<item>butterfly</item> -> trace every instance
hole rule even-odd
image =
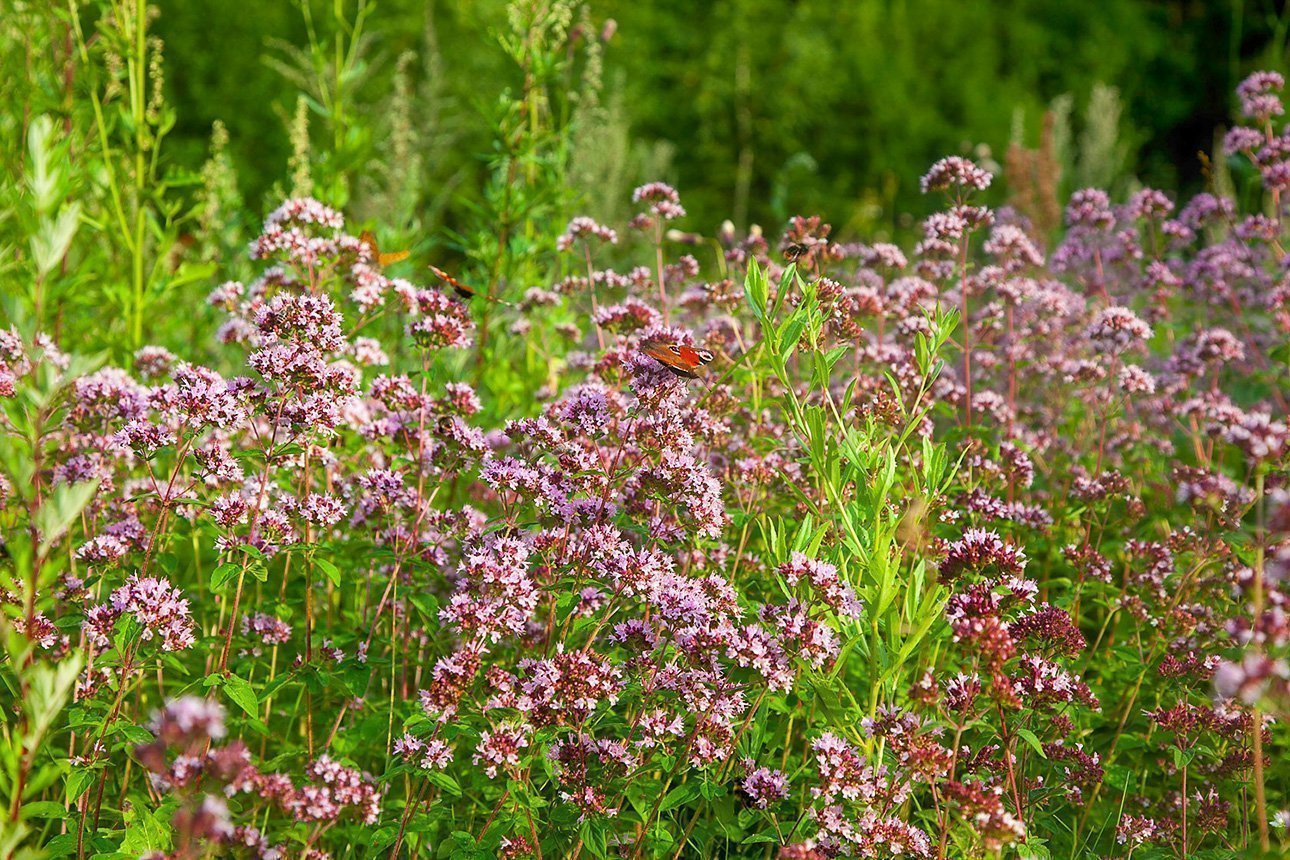
[[[432,273],[449,285],[459,298],[468,301],[480,294],[472,287],[462,282],[436,266],[429,266]],[[511,303],[489,295],[482,295],[484,299],[511,307]]]
[[[641,344],[641,352],[659,362],[668,370],[680,377],[693,379],[699,376],[698,370],[714,360],[714,353],[685,345],[651,340]]]
[[[383,268],[405,260],[410,256],[410,250],[391,252],[381,252],[374,234],[370,231],[365,230],[360,233],[359,241],[370,250],[372,257],[377,263],[379,267]]]
[[[468,300],[472,298],[476,295],[476,291],[471,287],[463,283],[438,267],[431,265],[429,267],[432,273],[449,285],[460,298]]]

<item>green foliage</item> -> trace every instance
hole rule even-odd
[[[829,211],[840,229],[899,228],[898,216],[921,206],[912,178],[936,157],[981,142],[998,151],[1008,142],[1013,109],[1023,107],[1035,135],[1045,105],[1067,92],[1084,106],[1098,83],[1117,87],[1134,134],[1120,170],[1138,172],[1148,184],[1172,185],[1174,177],[1199,178],[1195,152],[1209,147],[1211,128],[1196,123],[1197,116],[1221,123],[1231,88],[1250,65],[1278,68],[1283,60],[1285,22],[1248,4],[1147,3],[1125,0],[1099,4],[1096,14],[1060,0],[965,5],[947,0],[892,4],[875,0],[841,4],[810,0],[786,6],[773,0],[642,3],[600,0],[591,4],[592,30],[611,17],[619,30],[604,49],[605,115],[588,108],[587,158],[603,168],[583,175],[604,178],[638,169],[679,184],[699,229],[710,229],[732,213],[737,224],[776,224],[791,214]],[[239,15],[235,6],[165,0],[157,27],[186,63],[171,72],[172,92],[187,106],[180,127],[185,165],[200,164],[204,139],[215,118],[227,122],[249,200],[261,200],[289,153],[281,112],[290,113],[295,96],[260,61],[268,44],[305,45],[309,36],[292,3],[268,4],[254,16]],[[381,126],[400,54],[413,49],[428,66],[422,79],[458,109],[458,116],[435,115],[462,145],[429,163],[417,196],[432,201],[446,182],[476,202],[487,171],[468,155],[481,150],[489,134],[477,108],[515,79],[504,53],[488,47],[487,35],[503,26],[506,5],[498,0],[438,2],[385,0],[372,10],[369,26],[379,31],[362,105],[367,125]],[[333,0],[313,0],[314,22],[325,42]],[[211,35],[230,48],[217,60],[201,49]],[[615,198],[593,183],[584,186],[602,207]],[[684,154],[670,167],[657,159],[658,146]],[[1216,48],[1227,51],[1228,64],[1199,62]],[[455,223],[466,211],[457,203],[446,216]]]
[[[1037,129],[1044,105],[1064,93],[1073,93],[1082,105],[1098,82],[1117,85],[1124,94],[1129,122],[1146,125],[1143,136],[1153,152],[1185,121],[1203,112],[1222,118],[1227,94],[1238,78],[1213,65],[1195,61],[1232,22],[1219,5],[1163,4],[1167,9],[1134,2],[1099,3],[1096,13],[1062,0],[964,4],[950,0],[898,3],[869,0],[842,4],[811,0],[786,6],[773,0],[725,0],[710,4],[605,2],[597,6],[628,34],[608,53],[607,64],[632,70],[625,81],[636,135],[670,140],[684,147],[674,178],[704,230],[732,211],[741,226],[752,220],[775,225],[794,213],[830,212],[835,226],[848,231],[894,230],[898,215],[922,207],[913,180],[935,157],[983,143],[998,151],[1006,144],[1013,110],[1022,107]],[[1119,168],[1142,169],[1149,181],[1166,180],[1171,169],[1195,176],[1194,151],[1210,145],[1206,132],[1172,165],[1153,159]]]
[[[557,226],[575,197],[605,221],[621,216],[625,190],[649,179],[670,178],[684,192],[693,225],[707,231],[725,218],[774,226],[796,212],[829,211],[837,233],[899,233],[922,206],[911,179],[937,155],[982,145],[981,156],[1014,140],[1035,141],[1047,106],[1070,119],[1064,188],[1199,176],[1195,151],[1208,148],[1231,87],[1251,56],[1276,68],[1284,46],[1285,18],[1256,11],[1115,0],[1091,16],[1055,0],[995,5],[796,2],[790,9],[766,0],[727,0],[711,4],[631,4],[608,0],[549,13],[567,18],[571,52],[534,65],[503,38],[511,11],[499,0],[426,4],[412,0],[310,0],[264,4],[249,16],[232,4],[165,1],[143,16],[138,0],[96,0],[66,5],[12,1],[0,37],[0,61],[10,70],[0,94],[23,109],[0,116],[3,139],[28,141],[30,120],[47,115],[53,130],[36,133],[46,160],[66,158],[45,176],[61,193],[57,211],[39,213],[26,202],[0,220],[0,247],[13,246],[27,295],[68,300],[72,330],[121,355],[148,340],[193,341],[149,328],[210,274],[210,261],[233,265],[247,229],[284,194],[310,192],[383,225],[388,245],[433,250],[445,226],[455,236],[443,253],[490,260],[479,232],[500,218],[521,227],[539,214]],[[5,187],[20,189],[38,166],[13,147],[3,157]],[[1199,46],[1229,33],[1228,66],[1194,63]],[[522,162],[527,200],[499,193],[512,163]],[[531,280],[532,270],[495,272],[475,264],[469,271],[481,280]],[[67,240],[55,270],[34,279],[33,250],[50,257]],[[105,308],[106,325],[77,329],[90,308]],[[77,263],[104,257],[91,280]]]
[[[32,285],[28,300],[37,328],[44,328],[49,305],[60,305],[63,297],[59,288],[67,279],[63,276],[64,263],[79,225],[81,210],[80,202],[71,198],[71,179],[66,166],[70,151],[66,141],[57,140],[54,122],[49,116],[43,115],[34,119],[27,131],[27,159],[21,193],[14,195],[18,205],[18,227],[28,238],[27,253],[20,256],[29,270],[23,273]],[[23,306],[14,295],[10,302],[10,313],[17,315]]]
[[[824,316],[814,287],[792,265],[785,271],[770,303],[766,274],[756,265],[748,272],[744,293],[764,333],[748,364],[768,370],[780,382],[782,412],[806,457],[818,494],[799,487],[800,501],[811,513],[799,521],[754,517],[774,556],[784,561],[793,550],[815,555],[825,538],[838,549],[834,561],[866,605],[866,623],[844,647],[864,659],[840,662],[816,694],[847,697],[850,707],[835,703],[843,725],[875,714],[877,707],[913,683],[911,657],[941,614],[947,592],[921,564],[906,556],[904,544],[927,532],[926,513],[942,504],[956,474],[945,446],[914,434],[931,410],[930,390],[937,376],[938,360],[956,324],[951,310],[931,321],[930,335],[920,336],[920,370],[924,381],[893,433],[873,422],[855,423],[855,379],[838,398],[831,385],[838,362],[851,350],[842,344],[824,352]],[[794,384],[792,367],[807,364],[813,385],[805,391]],[[799,292],[806,299],[787,313],[783,299]],[[868,702],[855,702],[850,690],[870,690]],[[921,461],[922,469],[897,471],[897,463]]]

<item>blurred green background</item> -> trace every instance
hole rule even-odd
[[[401,272],[421,278],[429,261],[514,300],[529,286],[553,284],[582,265],[556,252],[556,239],[572,214],[588,214],[619,227],[631,216],[630,190],[656,178],[675,184],[690,215],[672,226],[711,235],[726,219],[776,235],[792,214],[821,214],[836,238],[907,239],[918,217],[940,203],[918,194],[918,178],[935,159],[952,153],[975,157],[998,175],[988,203],[1014,205],[1045,238],[1059,230],[1061,203],[1072,190],[1096,184],[1121,197],[1140,183],[1184,197],[1208,184],[1257,196],[1258,178],[1241,159],[1206,161],[1231,118],[1235,83],[1255,68],[1284,70],[1289,12],[1273,0],[715,0],[259,0],[0,0],[0,280],[0,311],[25,331],[42,329],[121,356],[152,340],[197,351],[211,320],[193,299],[223,279],[255,276],[244,251],[267,213],[289,195],[313,194],[413,257]]]
[[[602,156],[626,160],[629,183],[654,168],[680,188],[694,229],[709,230],[726,218],[774,224],[794,213],[823,212],[845,233],[891,223],[901,212],[920,210],[916,179],[930,162],[943,154],[966,152],[1003,162],[1010,141],[1038,148],[1046,110],[1065,111],[1069,133],[1067,184],[1139,181],[1168,188],[1194,187],[1201,181],[1199,151],[1212,149],[1214,132],[1228,119],[1232,86],[1251,68],[1283,65],[1286,21],[1278,3],[1255,0],[761,0],[596,0],[590,4],[595,27],[612,18],[618,28],[603,50],[603,121],[608,124]],[[297,3],[162,0],[154,31],[166,41],[168,93],[180,108],[171,154],[195,169],[205,157],[213,120],[226,122],[241,191],[256,204],[282,174],[290,151],[284,118],[291,114],[296,88],[274,65],[309,37]],[[489,149],[489,132],[479,113],[506,86],[519,86],[493,35],[505,27],[506,4],[497,0],[378,0],[366,20],[365,72],[357,100],[379,125],[399,56],[415,52],[413,79],[431,109],[420,132],[437,140],[428,194],[449,184],[459,198],[482,185],[480,153]],[[1112,123],[1115,141],[1084,140],[1107,151],[1079,154],[1079,145],[1098,123]],[[332,3],[313,3],[313,27],[328,28]],[[1093,99],[1098,84],[1115,88],[1119,100]],[[459,207],[449,199],[445,216],[450,224]]]

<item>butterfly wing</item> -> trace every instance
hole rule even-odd
[[[429,267],[432,273],[449,285],[457,295],[463,299],[470,299],[476,295],[475,290],[467,285],[458,280],[443,270],[433,265]]]
[[[369,250],[372,259],[375,260],[379,258],[379,250],[375,235],[369,230],[363,230],[359,236],[359,242]]]
[[[682,360],[688,366],[696,369],[705,365],[713,361],[714,357],[713,353],[708,351],[684,345],[678,345],[676,348]]]
[[[360,233],[359,239],[361,243],[369,249],[372,258],[381,269],[407,259],[410,255],[410,250],[405,250],[393,252],[382,252],[379,248],[375,235],[370,230],[365,230]]]
[[[642,353],[656,360],[675,375],[685,378],[693,379],[698,377],[697,369],[713,360],[712,354],[705,350],[699,350],[688,346],[651,341],[642,344],[641,349]]]

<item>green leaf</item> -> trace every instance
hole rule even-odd
[[[1018,728],[1015,732],[1016,735],[1026,741],[1029,746],[1042,758],[1046,758],[1041,742],[1034,732],[1026,728]]]
[[[750,266],[745,279],[745,294],[754,313],[758,320],[764,322],[768,297],[768,285],[765,273],[757,263],[753,262]]]
[[[417,593],[412,596],[411,601],[413,605],[428,619],[433,620],[437,620],[439,616],[440,606],[438,599],[434,595],[423,593]]]
[[[802,316],[794,315],[779,332],[777,351],[780,355],[790,355],[797,345],[805,328],[805,321]]]
[[[204,283],[218,271],[218,266],[213,263],[203,263],[195,264],[191,262],[183,262],[166,286],[172,290],[178,287],[194,283]]]
[[[249,715],[256,716],[258,712],[258,700],[255,692],[249,682],[235,675],[228,675],[224,681],[223,688],[230,699]]]
[[[41,535],[39,550],[41,556],[46,555],[51,547],[61,538],[91,500],[98,489],[99,481],[95,480],[68,485],[61,485],[44,501],[35,517],[36,523]]]
[[[699,782],[689,782],[671,789],[665,797],[660,807],[660,811],[667,811],[682,805],[699,796],[700,788]]]
[[[26,705],[29,719],[29,730],[27,734],[27,744],[37,745],[52,728],[62,712],[72,694],[82,663],[81,654],[75,654],[52,666],[40,663],[29,672],[27,682],[29,686]]]
[[[233,562],[227,562],[218,566],[211,574],[210,587],[216,591],[221,591],[229,582],[237,577],[241,570],[241,566]]]
[[[585,845],[591,850],[594,857],[608,857],[607,836],[607,827],[603,822],[595,820],[589,820],[584,822],[580,828],[580,834]]]
[[[252,558],[259,559],[263,559],[265,556],[261,550],[249,543],[244,543],[237,546],[235,550],[243,552]]]
[[[68,811],[63,805],[53,801],[40,801],[22,805],[22,814],[24,818],[30,819],[34,818],[43,819],[61,819],[69,817]]]
[[[458,797],[462,796],[462,790],[458,782],[448,774],[441,771],[433,771],[426,778],[429,783],[438,787],[444,792],[452,795]]]
[[[708,800],[712,800],[723,796],[727,794],[728,790],[727,786],[721,783],[705,781],[700,784],[700,791],[703,797]]]
[[[387,826],[379,829],[367,840],[367,848],[378,853],[383,849],[390,847],[394,842],[397,837],[398,829],[392,826]]]
[[[335,587],[341,586],[341,575],[339,569],[330,561],[324,558],[316,557],[313,560],[315,565],[324,573]]]
[[[117,728],[120,735],[127,741],[136,745],[149,743],[154,739],[154,735],[149,731],[143,727],[132,725],[124,725]]]
[[[70,773],[67,779],[65,787],[65,795],[67,804],[72,805],[89,787],[97,776],[97,771],[85,768],[78,768]]]
[[[70,247],[72,239],[80,223],[81,208],[79,201],[72,201],[60,207],[56,216],[41,218],[37,228],[29,238],[29,245],[35,266],[40,276],[45,277],[58,266]]]
[[[162,817],[160,810],[152,812],[135,805],[125,814],[126,824],[125,837],[120,848],[130,856],[139,856],[157,850],[165,850],[170,847],[171,831],[168,821]]]

